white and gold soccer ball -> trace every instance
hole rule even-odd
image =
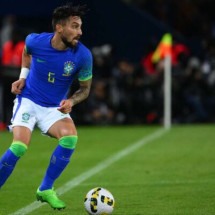
[[[103,188],[99,187],[96,188],[92,189],[87,193],[87,194],[85,198],[84,203],[85,208],[89,215],[107,215],[111,214],[114,208],[115,202],[113,195],[107,190]]]

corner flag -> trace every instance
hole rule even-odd
[[[164,59],[164,113],[163,120],[165,129],[170,129],[171,127],[171,82],[171,60],[172,38],[171,34],[167,33],[165,34],[164,34],[160,42],[157,47],[152,56],[152,62],[155,63],[159,62],[162,59]]]
[[[167,33],[165,34],[164,34],[160,42],[157,47],[152,56],[152,62],[155,63],[156,63],[161,59],[165,58],[165,56],[169,55],[171,56],[172,41],[172,37],[171,34]]]

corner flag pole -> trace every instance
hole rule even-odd
[[[171,127],[171,57],[169,54],[165,56],[164,61],[164,125],[165,129],[170,129]]]
[[[164,108],[163,121],[165,129],[170,129],[171,127],[171,56],[172,42],[172,38],[171,34],[167,33],[165,34],[164,34],[159,44],[154,52],[152,56],[152,62],[154,63],[158,63],[162,58],[164,61]]]

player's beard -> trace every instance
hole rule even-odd
[[[69,48],[73,48],[76,47],[77,44],[73,44],[73,43],[68,41],[66,37],[62,36],[61,35],[61,39],[65,46]],[[79,38],[75,38],[73,39],[79,40]]]

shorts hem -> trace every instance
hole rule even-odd
[[[25,127],[28,128],[32,133],[34,129],[34,128],[29,127],[31,126],[27,126],[23,124],[11,124],[13,125],[9,125],[8,128],[9,131],[12,132],[12,129],[15,127],[19,127],[17,126],[21,127]]]
[[[57,119],[51,123],[49,124],[51,125],[47,126],[46,130],[42,131],[41,129],[43,135],[44,135],[51,136],[47,134],[48,131],[56,122],[61,120],[62,119],[68,118],[71,119],[71,117],[67,115],[67,116]]]

